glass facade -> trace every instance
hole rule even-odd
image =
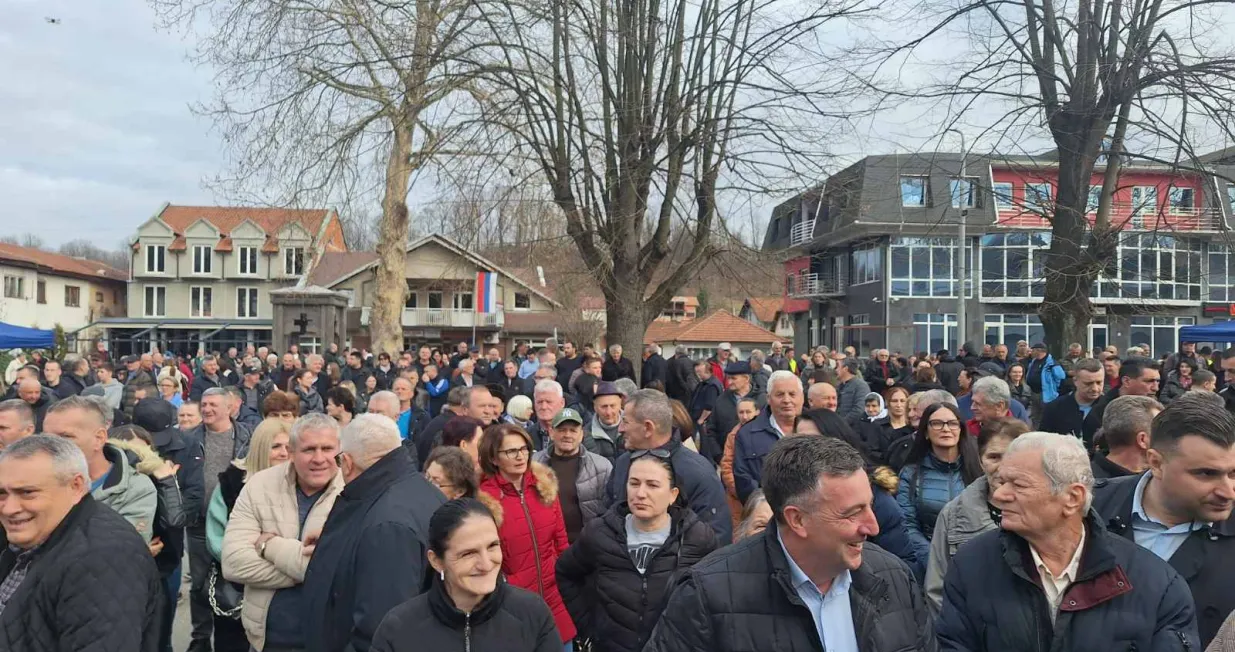
[[[1118,259],[1105,275],[1100,275],[1091,291],[1093,298],[1147,299],[1201,301],[1202,250],[1200,242],[1152,233],[1134,233],[1125,235],[1119,245]]]
[[[900,188],[902,200],[902,205],[908,207],[920,207],[929,205],[929,183],[927,177],[915,176],[905,176],[900,178]]]
[[[1207,297],[1209,301],[1222,302],[1235,302],[1235,269],[1235,258],[1231,248],[1225,245],[1210,244],[1208,250],[1208,271],[1207,280],[1208,288]]]
[[[1178,350],[1179,342],[1179,329],[1184,326],[1194,325],[1195,319],[1191,317],[1134,316],[1131,318],[1130,341],[1132,346],[1150,347],[1150,356],[1155,357]]]
[[[858,284],[879,281],[882,277],[882,247],[877,243],[867,243],[854,246],[851,255],[849,280],[850,284]]]
[[[1044,297],[1045,281],[1043,267],[1045,256],[1050,245],[1051,233],[1043,231],[1029,232],[1015,232],[987,234],[981,237],[981,296],[985,298],[1040,298]]]
[[[957,324],[955,314],[940,314],[914,313],[914,351],[921,351],[936,352],[945,348],[953,352],[957,350],[956,332]]]
[[[891,272],[890,295],[900,297],[956,297],[959,271],[956,259],[956,239],[952,237],[898,237],[892,239],[890,244]],[[972,270],[972,247],[967,248]],[[972,288],[968,288],[967,295],[972,295]]]
[[[1045,340],[1045,332],[1038,315],[1034,314],[987,314],[984,318],[984,343],[991,345],[1006,344],[1010,351],[1015,351],[1017,342],[1023,340],[1032,343]]]

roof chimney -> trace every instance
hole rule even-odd
[[[544,274],[542,266],[537,266],[536,269],[538,280],[541,287],[545,287],[546,283]]]

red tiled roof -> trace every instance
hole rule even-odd
[[[304,227],[311,237],[316,238],[321,229],[323,221],[333,212],[329,209],[296,209],[259,207],[189,206],[167,205],[158,217],[176,232],[176,236],[169,248],[173,251],[185,250],[186,244],[183,233],[199,219],[203,219],[220,231],[220,241],[216,248],[228,252],[231,248],[230,233],[246,220],[251,221],[266,232],[266,243],[261,249],[265,252],[278,252],[277,235],[280,229],[290,223],[297,223]]]
[[[725,311],[716,311],[702,318],[682,322],[656,321],[649,325],[644,338],[644,343],[705,342],[724,342],[766,345],[774,341],[788,343],[788,340]]]
[[[127,273],[104,263],[10,244],[0,243],[0,261],[12,263],[18,266],[30,266],[35,267],[46,273],[58,273],[82,278],[124,282],[129,278]]]
[[[307,284],[325,287],[344,276],[360,268],[377,260],[377,253],[365,251],[349,252],[341,252],[325,251],[320,257],[309,274]]]
[[[776,297],[752,297],[747,300],[757,319],[763,322],[768,323],[775,321],[777,314],[783,310],[784,300],[780,295]]]

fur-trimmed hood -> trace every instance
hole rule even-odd
[[[522,479],[522,489],[525,493],[529,488],[534,489],[541,503],[546,506],[552,506],[557,499],[559,490],[557,477],[554,471],[546,465],[531,461],[529,472],[525,473]],[[512,483],[499,473],[482,480],[482,485],[488,482],[493,482],[504,495],[517,495],[518,491]]]
[[[137,459],[135,467],[138,472],[148,476],[153,475],[154,471],[164,465],[164,461],[152,447],[139,439],[123,440],[109,439],[108,443],[122,450],[133,454]]]

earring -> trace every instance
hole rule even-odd
[[[444,570],[440,571],[439,572],[439,576],[441,581],[444,581],[445,577],[444,576]]]

